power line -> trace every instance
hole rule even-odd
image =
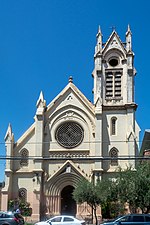
[[[10,157],[4,156],[0,156],[0,160],[35,160],[39,161],[50,160],[48,161],[57,160],[69,160],[67,159],[74,160],[86,160],[93,161],[97,160],[101,161],[114,160],[150,160],[150,156],[127,156],[111,157],[107,156],[103,157],[95,156],[80,156],[82,155],[75,156],[71,155],[65,156],[67,155],[63,156],[59,155],[61,156],[46,156],[42,157],[38,156],[22,157],[20,156]]]
[[[103,141],[99,140],[97,141],[86,141],[82,142],[82,144],[86,144],[87,142],[87,144],[92,143],[90,144],[97,143],[105,143],[103,144],[108,143],[132,143],[137,142],[135,143],[140,143],[143,141],[135,140],[130,141],[132,140],[119,140]],[[28,142],[28,144],[58,144],[58,142],[56,141],[45,141],[41,142]],[[8,143],[4,142],[0,142],[0,144],[19,144],[23,142],[6,142]],[[144,141],[145,143],[150,142],[150,140],[146,140]]]

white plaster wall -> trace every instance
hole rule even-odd
[[[118,149],[119,152],[118,155],[120,157],[128,156],[129,152],[129,147],[127,137],[128,128],[130,124],[129,125],[128,116],[126,110],[122,111],[118,111],[104,112],[103,115],[103,156],[109,156],[109,153],[110,149],[114,147]],[[116,124],[116,135],[111,135],[110,130],[111,123],[111,119],[114,115],[117,119]],[[130,161],[123,160],[119,160],[119,165],[124,168],[125,168],[127,164],[130,164]],[[103,163],[104,167],[106,170],[110,168],[109,163],[111,162],[107,161]],[[134,155],[135,151],[134,146],[133,146],[131,154]],[[131,114],[130,116],[132,120],[133,119]],[[112,169],[116,169],[114,166]]]

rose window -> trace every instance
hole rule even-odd
[[[82,141],[84,136],[84,132],[83,129],[78,123],[74,122],[66,122],[62,124],[57,128],[55,136],[58,143],[62,146],[66,148],[73,148],[79,145]]]

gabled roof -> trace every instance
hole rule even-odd
[[[79,89],[71,82],[69,82],[67,86],[53,99],[47,107],[47,111],[49,111],[51,107],[53,107],[65,94],[68,90],[71,90],[80,100],[83,104],[84,105],[93,113],[94,113],[95,106],[91,103]]]
[[[80,177],[82,177],[80,176],[85,177],[85,174],[78,168],[76,166],[71,160],[67,160],[53,175],[48,178],[47,182],[48,182],[56,177],[57,180],[58,178],[58,176],[63,173],[75,173],[79,175]]]
[[[104,55],[107,50],[115,48],[121,51],[125,54],[127,53],[126,49],[125,49],[124,45],[116,31],[113,31],[109,38],[105,44],[103,48],[102,52]]]
[[[54,174],[47,179],[46,184],[48,188],[47,189],[48,193],[51,193],[51,195],[55,195],[53,196],[60,194],[60,192],[66,185],[70,185],[74,187],[79,183],[82,177],[88,179],[87,175],[79,168],[77,168],[77,167],[71,160],[67,160]]]
[[[73,92],[74,92],[77,97],[78,95],[78,97],[82,103],[87,109],[88,107],[88,110],[94,114],[94,111],[95,107],[82,93],[72,82],[69,82],[67,86],[55,97],[47,107],[47,111],[51,109],[51,107],[53,107],[57,102],[58,101],[62,98],[69,89]],[[28,139],[35,129],[35,121],[24,133],[16,142],[15,145],[16,148],[20,146],[24,141],[28,140]],[[41,98],[42,99],[44,103],[45,104],[45,101],[42,93],[40,93],[40,97],[39,98],[37,102],[38,103],[39,103],[39,99],[40,99],[41,102]],[[45,106],[44,104],[44,108]]]

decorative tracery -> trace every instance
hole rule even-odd
[[[20,165],[23,166],[28,166],[28,157],[29,153],[27,149],[26,150],[25,148],[21,150],[21,156]]]
[[[110,161],[111,166],[117,166],[118,164],[118,148],[117,150],[114,146],[110,151],[111,163]]]
[[[79,145],[82,141],[84,136],[84,132],[82,127],[77,123],[75,122],[70,121],[62,124],[57,128],[55,135],[55,137],[58,143],[62,146],[66,148],[70,148],[70,149],[75,147]]]
[[[27,190],[24,188],[20,188],[18,192],[19,198],[21,200],[25,202],[27,198]]]

